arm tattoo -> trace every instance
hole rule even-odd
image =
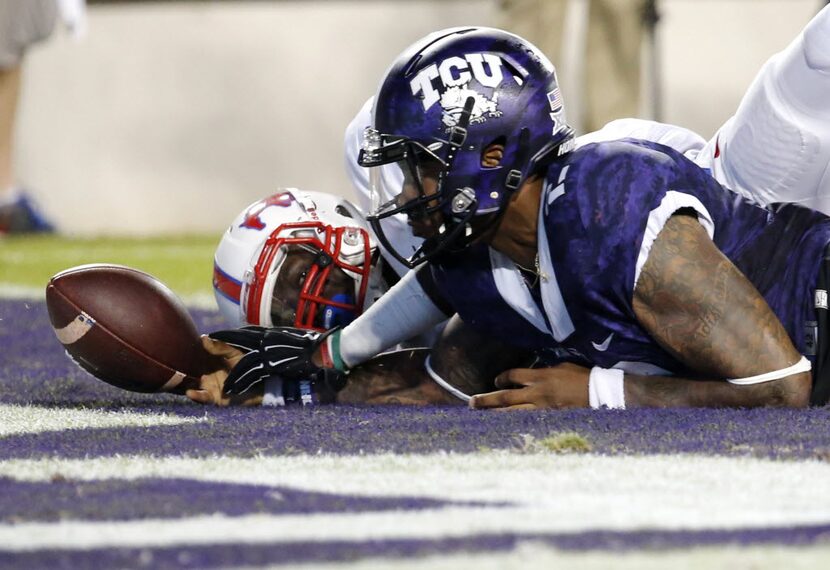
[[[694,217],[677,214],[669,219],[653,245],[634,290],[633,307],[639,321],[661,346],[689,368],[711,378],[740,378],[784,368],[796,362],[800,357],[779,320],[756,289],[717,248]],[[658,402],[673,402],[669,405],[705,405],[708,393],[714,401],[724,400],[727,405],[749,405],[760,397],[771,403],[786,401],[791,391],[802,392],[796,387],[784,388],[796,379],[799,386],[806,380],[809,393],[809,373],[785,379],[742,388],[722,382],[696,382],[686,385],[678,379],[665,379],[647,378],[629,383],[625,389],[654,405]],[[732,393],[746,395],[746,403],[740,403]],[[647,390],[648,394],[638,393],[638,389]]]
[[[733,385],[725,381],[692,379],[672,377],[625,375],[625,398],[627,407],[732,407],[787,406],[802,407],[807,405],[809,398],[810,377],[808,372],[779,380],[746,386]]]

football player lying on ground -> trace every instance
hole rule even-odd
[[[217,303],[226,321],[234,326],[253,325],[268,327],[286,325],[321,331],[348,324],[387,290],[386,282],[398,280],[385,264],[362,216],[347,200],[332,195],[295,189],[283,189],[277,193],[253,204],[236,217],[221,239],[215,255],[213,286]],[[306,394],[306,399],[325,402],[388,404],[462,403],[434,382],[422,366],[436,335],[431,334],[407,340],[406,346],[415,347],[386,354],[353,371],[343,390]],[[201,390],[191,390],[186,395],[199,403],[223,405],[260,405],[266,392],[266,404],[281,405],[302,397],[277,381],[261,385],[236,399],[221,394],[225,372],[203,377]],[[447,327],[435,349],[437,360],[443,365],[459,359],[459,372],[445,374],[467,390],[477,394],[494,388],[491,380],[481,385],[464,384],[463,377],[486,378],[483,370],[470,371],[457,356],[471,340],[477,343],[475,335],[457,336],[457,325]],[[234,364],[242,352],[204,337],[206,349]],[[481,362],[490,369],[502,369],[520,363],[511,359],[502,361],[500,352]]]
[[[830,131],[814,121],[813,117],[827,114],[829,105],[826,99],[818,96],[829,88],[826,76],[821,73],[824,40],[820,30],[827,27],[826,10],[783,52],[773,57],[762,69],[736,113],[707,144],[700,136],[680,127],[635,119],[625,119],[612,122],[600,131],[576,138],[576,148],[592,142],[618,139],[628,136],[666,144],[706,167],[715,178],[760,203],[779,201],[799,201],[826,209],[830,178],[822,178],[823,170],[815,165],[826,165],[830,153]],[[350,124],[346,134],[346,166],[365,209],[369,203],[369,178],[367,169],[359,167],[355,160],[363,139],[363,126],[370,123],[371,98]],[[458,347],[464,336],[456,319],[450,353],[455,364],[445,375],[452,383],[464,385],[469,393],[475,393],[475,386],[483,390],[489,384],[475,381],[474,370],[462,367]],[[421,242],[409,232],[403,215],[382,220],[387,235],[398,250],[415,249]],[[379,168],[385,188],[400,188],[402,173],[394,164]],[[783,144],[774,133],[796,134],[802,144]],[[401,274],[407,269],[387,255],[386,260]],[[437,353],[434,360],[439,370],[448,359]],[[465,344],[473,349],[477,344],[474,335]],[[230,322],[235,322],[239,307],[238,302]],[[260,324],[254,316],[244,321]],[[264,203],[252,207],[259,211],[265,207]],[[422,403],[430,399],[416,398],[414,402]],[[397,276],[387,271],[392,283]],[[384,195],[387,199],[392,195],[387,189]],[[777,152],[767,156],[773,146]],[[749,157],[762,157],[753,162]],[[797,93],[790,85],[798,85]],[[258,228],[246,224],[249,230]],[[538,380],[540,371],[533,374]]]
[[[640,119],[618,119],[606,125],[600,130],[575,138],[575,149],[591,143],[631,138],[646,140],[669,146],[705,169],[722,185],[755,202],[765,205],[783,202],[798,203],[830,215],[830,99],[827,94],[830,90],[830,9],[824,7],[786,49],[770,58],[762,68],[744,96],[735,114],[726,121],[707,142],[698,134],[679,126]],[[358,155],[363,146],[365,128],[372,125],[373,96],[363,106],[347,128],[345,136],[345,166],[358,197],[358,204],[363,212],[372,212],[372,186],[380,190],[380,199],[387,202],[399,193],[403,180],[403,172],[394,164],[368,169],[358,165]],[[399,251],[415,250],[422,242],[409,231],[404,215],[382,219],[386,235]],[[401,276],[407,269],[387,255],[387,260]]]
[[[637,119],[623,119],[611,122],[599,131],[578,137],[575,143],[576,148],[595,142],[615,140],[627,137],[647,140],[670,146],[708,171],[718,182],[752,201],[766,205],[781,202],[795,202],[830,214],[830,96],[830,74],[830,9],[825,8],[805,28],[786,49],[772,57],[763,67],[744,97],[736,113],[707,142],[697,134],[678,126]],[[364,210],[372,209],[369,170],[358,165],[357,158],[363,143],[364,128],[370,123],[373,99],[369,99],[346,130],[346,167]],[[397,215],[381,220],[387,238],[398,251],[414,251],[422,242],[409,231],[405,216]],[[403,174],[395,164],[373,168],[374,185],[383,203],[396,196],[402,184]],[[538,383],[545,377],[540,370],[532,374]],[[400,274],[403,266],[390,259]]]
[[[447,316],[447,306],[483,331],[506,336],[523,348],[563,355],[581,364],[617,368],[588,370],[572,364],[543,371],[516,370],[500,376],[503,385],[542,373],[544,385],[476,397],[473,405],[631,405],[806,405],[811,395],[810,363],[798,351],[811,356],[823,329],[824,309],[811,306],[830,232],[826,216],[790,204],[767,209],[732,198],[700,169],[666,147],[642,142],[599,143],[568,153],[571,142],[550,62],[523,41],[491,29],[433,35],[427,48],[416,45],[393,66],[376,98],[375,125],[379,132],[368,138],[362,162],[366,167],[397,161],[407,177],[400,197],[374,212],[375,226],[384,242],[380,220],[404,212],[425,245],[409,259],[398,251],[400,261],[409,265],[431,262],[405,278],[361,318],[334,335],[299,341],[281,337],[281,332],[214,335],[252,350],[232,371],[225,389],[236,392],[275,373],[286,379],[335,374]],[[819,346],[812,403],[826,401],[826,382],[822,380],[823,346]],[[642,376],[660,369],[678,376]],[[406,67],[417,52],[421,55],[412,69]],[[285,358],[263,359],[264,352]]]

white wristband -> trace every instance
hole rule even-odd
[[[791,366],[779,370],[744,378],[732,379],[727,379],[727,382],[738,385],[751,385],[775,380],[799,373],[806,372],[811,370],[811,363],[806,357],[802,356],[800,360]]]
[[[589,403],[592,408],[625,409],[624,380],[624,374],[623,370],[615,369],[605,369],[598,367],[592,367],[589,377]]]

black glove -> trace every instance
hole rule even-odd
[[[336,328],[324,333],[292,327],[281,327],[267,328],[255,326],[249,326],[238,329],[218,331],[209,334],[210,338],[226,343],[247,353],[229,373],[224,386],[225,394],[240,394],[271,377],[279,377],[285,382],[310,381],[321,384],[329,391],[337,392],[346,385],[346,373],[333,367],[319,367],[312,362],[312,357],[317,349]]]

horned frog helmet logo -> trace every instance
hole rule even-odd
[[[424,112],[438,102],[443,110],[442,122],[448,129],[456,125],[465,103],[472,96],[475,102],[470,119],[470,124],[482,123],[488,119],[501,116],[498,106],[498,92],[489,97],[470,86],[474,78],[479,85],[495,89],[502,83],[504,76],[501,59],[494,54],[482,53],[469,53],[461,57],[450,57],[421,70],[410,82],[413,95],[422,97]],[[436,89],[436,79],[440,80],[441,87]]]

